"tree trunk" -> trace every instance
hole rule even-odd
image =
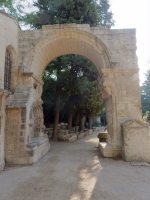
[[[55,114],[54,121],[53,130],[52,139],[58,139],[58,128],[59,118],[60,104],[60,91],[61,90],[57,89],[56,94],[56,101]]]
[[[89,129],[93,128],[92,127],[92,118],[93,117],[89,116]]]
[[[59,81],[61,70],[61,64],[57,69],[57,78],[56,93],[56,101],[55,114],[54,121],[53,130],[52,139],[56,139],[54,140],[58,139],[58,125],[59,121],[60,109],[60,95],[61,91],[60,87],[61,88],[59,84],[60,84]]]
[[[80,132],[84,130],[84,116],[80,116],[79,123],[79,130]]]
[[[68,120],[68,125],[69,133],[70,135],[72,130],[72,126],[73,112],[73,98],[71,95],[69,98],[69,107]]]
[[[79,114],[76,112],[75,125],[75,134],[77,131],[77,127]]]

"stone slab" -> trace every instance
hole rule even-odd
[[[141,167],[141,166],[145,167],[149,167],[149,164],[145,162],[133,162],[129,163],[131,164],[131,166],[137,167],[135,166]]]
[[[125,123],[122,125],[123,135],[123,157],[126,161],[133,162],[131,161],[144,162],[150,162],[150,132],[148,124],[138,120],[129,120],[129,121]]]
[[[77,135],[73,135],[70,139],[69,137],[69,142],[72,142],[77,140]]]
[[[110,158],[108,157],[113,157],[113,149],[111,145],[105,142],[99,142],[99,149],[102,154],[103,157]]]
[[[84,137],[85,136],[85,132],[80,133],[77,137],[77,139],[80,139]]]

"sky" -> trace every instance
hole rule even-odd
[[[109,0],[109,4],[111,5],[110,10],[113,14],[113,17],[116,22],[114,27],[112,27],[117,29],[128,28],[136,28],[137,49],[138,64],[140,71],[140,84],[144,83],[145,75],[144,75],[149,68],[150,70],[150,0]]]
[[[149,68],[150,70],[150,0],[109,0],[110,7],[110,11],[112,11],[114,20],[116,21],[115,26],[111,28],[116,29],[136,28],[137,49],[138,64],[140,71],[139,73],[140,77],[140,85],[141,83],[141,86],[145,79],[145,75],[144,75]],[[29,0],[30,3],[34,2],[32,1],[34,0]]]

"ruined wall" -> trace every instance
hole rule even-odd
[[[135,29],[108,30],[103,27],[94,27],[92,28],[88,25],[66,24],[68,25],[63,25],[43,26],[41,30],[31,31],[22,31],[19,38],[19,53],[20,51],[19,61],[20,69],[23,74],[34,73],[35,79],[40,80],[43,72],[47,64],[55,58],[61,55],[73,53],[74,54],[78,54],[86,57],[94,63],[100,75],[99,82],[100,91],[106,103],[106,110],[109,134],[110,136],[110,143],[117,149],[115,154],[121,154],[122,139],[121,136],[121,124],[129,120],[134,119],[142,120],[140,105],[141,105],[140,94],[137,59],[136,52],[136,46]]]
[[[1,91],[0,96],[0,150],[0,166],[4,161],[4,127],[6,136],[5,142],[6,146],[6,155],[8,164],[31,164],[36,161],[49,150],[49,146],[48,139],[38,138],[44,136],[43,124],[42,103],[41,98],[43,82],[42,81],[42,74],[48,64],[57,57],[67,54],[76,54],[84,56],[91,60],[95,65],[99,73],[99,90],[106,104],[106,112],[108,125],[109,139],[109,143],[112,148],[112,156],[122,155],[122,137],[121,124],[133,119],[142,120],[140,105],[140,94],[136,48],[135,29],[110,30],[100,27],[96,27],[92,28],[88,25],[67,24],[63,25],[43,26],[41,30],[33,30],[21,31],[16,20],[0,12],[0,24],[2,28],[0,40],[0,61],[1,65],[0,70],[0,87]],[[4,72],[5,52],[6,48],[11,52],[13,64],[12,66],[11,85],[11,93],[3,91],[4,85]],[[6,128],[5,125],[5,117],[6,119]],[[34,142],[37,137],[38,141]],[[6,108],[7,101],[7,110]]]
[[[18,37],[20,29],[17,20],[5,14],[0,11],[0,168],[3,168],[4,164],[5,155],[4,154],[4,147],[5,133],[5,129],[8,125],[7,123],[5,127],[6,109],[6,105],[7,99],[10,93],[10,92],[4,90],[4,74],[5,58],[5,54],[6,48],[7,48],[11,55],[12,67],[11,73],[12,71],[11,78],[11,92],[13,92],[17,83],[18,69],[17,65],[18,47]]]
[[[102,75],[99,85],[103,92],[104,98],[106,102],[106,109],[107,117],[109,122],[108,127],[111,139],[113,142],[113,147],[117,149],[116,153],[120,151],[121,152],[122,139],[121,128],[121,124],[129,120],[135,119],[142,120],[141,107],[140,91],[139,82],[138,65],[136,53],[136,33],[135,29],[107,30],[108,29],[101,30],[97,27],[93,27],[95,28],[91,28],[91,32],[99,38],[107,47],[109,53],[109,57],[111,64],[110,70],[102,70]]]
[[[95,35],[98,38],[106,45],[109,52],[110,57],[110,61],[116,63],[115,67],[118,69],[130,69],[137,68],[138,66],[136,52],[137,47],[136,46],[136,30],[134,29],[104,29],[96,27],[92,27],[94,28],[91,28],[91,33]]]
[[[16,19],[11,17],[6,14],[5,14],[0,11],[0,65],[1,63],[0,72],[0,89],[3,89],[4,87],[4,70],[5,58],[5,54],[6,48],[8,49],[11,54],[12,66],[12,77],[11,86],[14,91],[14,89],[16,84],[16,80],[14,76],[17,76],[18,68],[17,64],[18,50],[18,40],[20,29],[19,25]]]

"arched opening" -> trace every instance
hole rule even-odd
[[[14,92],[17,82],[16,74],[17,72],[17,55],[15,49],[10,45],[8,45],[5,52],[5,60],[4,77],[4,89],[9,91],[10,92]]]
[[[4,78],[4,89],[8,91],[12,90],[11,89],[11,76],[12,66],[12,62],[11,53],[7,50],[9,49],[6,49],[5,54],[5,63]]]
[[[29,50],[26,54],[21,64],[22,66],[22,72],[25,73],[33,72],[37,78],[42,79],[42,75],[47,65],[53,60],[58,57],[63,55],[74,54],[80,55],[85,57],[89,59],[96,67],[100,75],[101,73],[101,69],[109,69],[110,67],[110,58],[109,53],[104,43],[96,37],[90,33],[84,31],[76,30],[64,29],[56,30],[57,31],[53,31],[44,35],[41,39],[37,40],[34,46],[32,45]]]
[[[36,41],[35,45],[32,45],[30,49],[26,54],[21,64],[22,66],[22,73],[26,74],[31,73],[33,73],[34,77],[38,82],[37,87],[36,84],[36,80],[33,86],[33,87],[38,94],[36,98],[40,100],[42,93],[42,85],[40,85],[40,81],[42,81],[42,75],[47,65],[53,61],[55,59],[63,55],[79,55],[89,59],[94,65],[98,71],[99,79],[100,80],[102,76],[102,70],[105,69],[105,70],[110,69],[110,57],[107,49],[104,43],[101,41],[96,37],[90,33],[84,31],[78,30],[64,29],[57,30],[56,28],[56,30],[46,34],[41,39]],[[110,122],[110,118],[109,116],[109,120]]]
[[[104,105],[100,96],[98,86],[98,77],[99,75],[97,70],[93,63],[86,58],[78,55],[74,55],[69,54],[57,58],[52,61],[47,67],[44,72],[43,77],[44,84],[43,89],[42,99],[44,102],[44,110],[45,124],[48,128],[50,123],[51,124],[50,128],[54,128],[54,133],[56,128],[59,133],[58,128],[64,130],[68,131],[69,134],[79,132],[84,131],[85,128],[91,129],[94,122],[95,122],[95,126],[100,126],[100,117],[99,119],[99,124],[96,117],[99,113],[100,115],[104,109]],[[58,122],[58,127],[56,127]],[[72,124],[74,127],[73,129]]]

